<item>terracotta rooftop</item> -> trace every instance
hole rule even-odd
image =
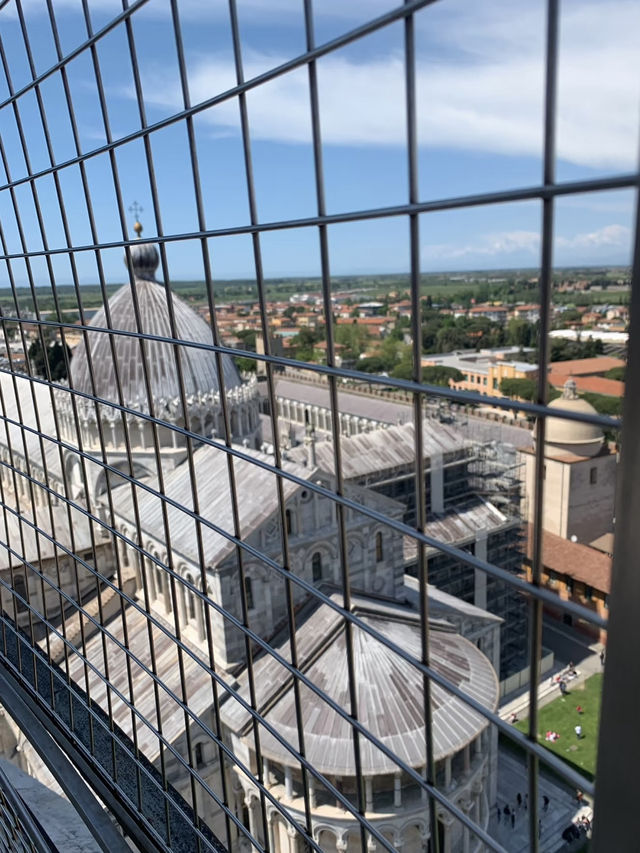
[[[615,397],[621,397],[624,395],[625,383],[621,381],[593,375],[573,376],[568,373],[558,371],[550,372],[548,379],[549,383],[556,388],[562,388],[569,377],[574,379],[578,391],[595,393]]]
[[[599,356],[597,357],[553,362],[549,365],[551,373],[561,373],[566,375],[581,376],[594,375],[603,373],[613,368],[626,366],[624,360],[608,356]]]
[[[584,583],[605,594],[610,593],[611,569],[611,558],[601,551],[586,545],[572,542],[547,531],[543,533],[543,563],[546,568]],[[529,524],[529,534],[527,538],[527,557],[531,560],[532,552],[532,528]]]

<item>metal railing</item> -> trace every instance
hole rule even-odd
[[[484,750],[483,728],[500,733],[528,756],[529,849],[540,850],[538,789],[541,764],[591,796],[595,784],[537,743],[538,677],[531,677],[528,736],[518,731],[472,690],[451,679],[431,646],[428,549],[435,549],[529,601],[529,672],[540,671],[543,606],[552,605],[592,626],[608,628],[606,619],[579,603],[563,600],[542,585],[544,462],[554,209],[558,198],[614,189],[638,189],[639,172],[587,180],[556,182],[554,165],[559,12],[557,0],[547,4],[543,175],[534,186],[433,200],[422,199],[418,181],[415,22],[433,0],[410,0],[325,43],[315,43],[313,0],[303,0],[305,48],[298,56],[247,80],[236,0],[227,5],[236,83],[192,103],[178,1],[165,4],[176,53],[182,105],[169,116],[149,122],[138,61],[137,17],[155,0],[127,3],[107,24],[94,31],[89,0],[81,2],[82,39],[72,50],[64,50],[54,0],[41,8],[57,58],[47,70],[38,72],[25,10],[17,0],[0,7],[19,36],[31,79],[19,88],[12,85],[12,54],[0,29],[0,54],[6,91],[0,114],[15,129],[20,168],[0,137],[1,196],[15,223],[20,251],[10,251],[5,225],[0,222],[0,250],[13,305],[2,313],[2,333],[9,361],[0,367],[0,486],[6,565],[0,572],[3,608],[0,652],[2,699],[41,753],[50,734],[61,752],[47,762],[106,850],[118,843],[72,776],[76,767],[134,845],[158,850],[283,849],[285,835],[292,849],[326,850],[324,828],[332,822],[345,830],[337,848],[396,850],[397,840],[374,810],[367,756],[375,752],[414,793],[421,816],[411,818],[432,853],[472,840],[491,850],[502,850],[479,811],[472,813],[439,780],[442,757],[434,753],[434,693],[462,703],[476,723],[478,747]],[[541,202],[540,315],[537,400],[530,403],[495,397],[492,406],[536,418],[532,580],[430,534],[425,494],[425,398],[484,405],[485,395],[422,383],[420,221],[433,213],[526,200]],[[390,207],[327,213],[317,61],[394,25],[402,26],[408,175],[406,203]],[[329,229],[346,223],[404,219],[409,233],[413,379],[365,375],[336,362]],[[344,378],[402,390],[413,402],[416,525],[406,525],[392,508],[351,487],[343,472],[340,381]],[[312,216],[265,222],[258,217],[247,95],[301,68],[307,71],[317,212]],[[263,234],[306,229],[317,231],[327,363],[303,363],[272,353],[262,248]],[[415,541],[420,643],[409,649],[368,617],[349,548],[353,525]],[[635,720],[613,720],[637,680],[628,637],[633,599],[634,508],[637,503],[631,440],[621,463],[602,745],[637,736]],[[247,225],[207,228],[195,122],[199,114],[231,101],[238,106],[249,216]],[[412,762],[366,723],[359,654],[367,641],[417,675],[422,758]],[[276,400],[277,371],[287,366],[326,378],[330,401],[333,469],[313,477],[284,450]],[[231,348],[221,343],[214,266],[216,241],[241,234],[249,238],[265,354]],[[185,132],[199,227],[186,233],[165,232],[156,178],[154,136],[172,125]],[[336,573],[323,585],[303,573],[290,506],[301,489],[320,507],[329,502]],[[183,313],[170,288],[169,252],[175,243],[198,247],[211,340],[185,338]],[[118,155],[130,143],[142,145],[154,226],[155,262],[130,235]],[[121,136],[114,133],[101,66],[100,43],[117,32],[131,64],[138,128]],[[620,750],[600,749],[596,849],[622,849],[632,830],[633,808],[622,806],[610,757]],[[314,678],[303,633],[313,603],[344,647],[344,680],[339,699]],[[272,440],[269,454],[251,449],[256,434],[249,392],[242,401],[229,359],[241,356],[264,365]],[[331,773],[308,758],[311,706],[350,730],[348,771]],[[85,57],[107,142],[84,150],[68,67]],[[105,252],[123,248],[130,279],[130,322],[113,319],[104,266]],[[105,202],[92,188],[90,165],[103,157],[116,199],[110,214],[122,234],[118,240],[101,241],[96,208]],[[58,83],[76,154],[59,162],[47,93],[51,81]],[[638,333],[632,325],[624,419],[627,436],[638,433]],[[16,850],[24,832],[38,850],[37,833],[7,795],[0,799],[5,847]],[[76,169],[91,240],[75,243],[63,176]],[[78,260],[89,252],[94,259],[104,312],[97,323],[88,314]],[[219,387],[196,401],[205,414],[195,417],[192,365],[214,363]],[[289,728],[271,714],[281,695],[265,696],[264,679],[276,673],[291,694]],[[162,324],[150,325],[143,289],[159,260]],[[553,408],[553,417],[618,431],[617,418]],[[58,259],[66,259],[78,322],[65,321]],[[172,400],[160,398],[154,382],[159,353],[179,389]],[[102,338],[113,363],[107,391],[92,355]],[[228,512],[202,502],[214,469]],[[132,401],[124,350],[139,366],[140,399]],[[267,631],[259,613],[280,595],[280,620]],[[632,307],[636,327],[640,254],[636,230]],[[36,119],[48,164],[32,166]],[[273,525],[273,541],[250,526],[251,516]],[[58,342],[64,381],[45,354]],[[83,383],[75,387],[79,351],[85,361]],[[54,198],[61,227],[48,228]],[[257,577],[272,591],[257,602]],[[79,336],[79,348],[72,360],[66,341]],[[44,354],[39,376],[33,367],[37,347]],[[243,716],[242,728],[229,726],[232,714]],[[206,407],[215,412],[215,427],[207,423]],[[209,563],[214,541],[220,564]],[[45,180],[54,193],[44,201]],[[32,248],[31,228],[42,248]]]

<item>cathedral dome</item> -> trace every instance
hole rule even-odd
[[[156,248],[150,244],[139,243],[131,247],[131,258],[134,274],[135,302],[131,285],[125,284],[92,319],[91,325],[127,332],[138,332],[135,301],[139,310],[141,332],[147,335],[172,338],[170,318],[165,288],[153,279],[159,260]],[[105,332],[88,332],[88,342],[93,375],[92,379],[84,341],[75,349],[71,365],[71,384],[74,389],[119,403],[117,380],[110,336]],[[148,410],[147,388],[140,344],[136,336],[114,335],[113,341],[124,405],[141,410]],[[149,392],[155,402],[174,400],[180,396],[180,384],[173,344],[147,339],[145,345],[149,382]],[[215,394],[219,391],[219,381],[215,352],[191,346],[179,346],[180,362],[184,386],[187,397]],[[179,298],[171,295],[177,338],[182,341],[211,345],[213,341],[210,326]],[[225,391],[242,385],[238,371],[229,355],[222,355]]]
[[[604,440],[603,432],[601,428],[594,424],[560,418],[549,417],[546,422],[545,443],[580,456],[593,456],[599,452]],[[562,396],[549,403],[549,408],[560,410],[592,415],[597,415],[596,411],[592,405],[578,396],[575,380],[569,378],[565,383]]]

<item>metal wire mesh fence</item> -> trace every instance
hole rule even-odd
[[[96,29],[90,2],[82,0],[76,44],[67,49],[53,0],[43,10],[55,59],[38,71],[25,3],[3,3],[0,14],[9,15],[29,77],[21,86],[12,82],[16,50],[0,35],[5,95],[0,103],[3,218],[0,241],[10,307],[3,309],[2,332],[7,356],[0,367],[0,459],[2,630],[0,656],[4,673],[23,691],[45,726],[85,772],[133,842],[144,849],[373,850],[504,850],[489,829],[489,804],[494,802],[498,733],[528,756],[529,846],[538,850],[540,763],[589,795],[594,782],[537,743],[543,606],[548,605],[601,630],[608,621],[585,603],[560,599],[542,580],[545,456],[554,210],[559,197],[638,186],[638,173],[560,182],[554,176],[559,3],[547,7],[543,166],[540,183],[520,188],[424,201],[418,178],[415,18],[429,14],[430,0],[409,1],[323,43],[316,42],[312,1],[303,0],[304,48],[297,56],[252,76],[246,74],[237,4],[224,7],[234,63],[234,83],[193,98],[177,0],[162,5],[175,53],[181,106],[149,122],[139,58],[138,16],[154,2],[128,2]],[[422,383],[421,229],[438,213],[526,201],[540,204],[539,337],[536,402],[492,398],[495,409],[536,419],[529,578],[521,572],[518,521],[465,505],[467,524],[502,535],[487,549],[431,523],[449,494],[467,496],[473,445],[425,416],[434,400],[462,407],[486,404],[484,393]],[[401,27],[408,186],[402,205],[327,212],[317,63],[393,26]],[[408,235],[412,379],[396,379],[345,367],[337,355],[330,229],[374,221],[403,223]],[[313,215],[264,219],[259,216],[252,156],[251,104],[272,81],[303,71],[306,76],[316,209]],[[272,231],[292,235],[311,231],[317,241],[326,361],[297,362],[276,349],[262,245]],[[209,227],[200,163],[208,154],[197,131],[199,115],[235,104],[249,216],[245,224]],[[230,238],[246,239],[263,351],[231,348],[220,335],[221,302],[214,273],[217,244]],[[513,659],[526,653],[530,679],[528,736],[498,713],[499,621],[469,604],[479,584],[515,628]],[[161,200],[155,138],[171,127],[184,133],[176,158],[191,182],[197,227],[185,232],[162,225],[172,212]],[[349,414],[344,390],[366,379],[372,389],[390,389],[410,402],[404,425],[352,435],[344,423],[376,422],[377,413]],[[134,128],[119,134],[104,78],[101,44],[116,35],[131,76]],[[131,145],[139,146],[140,181],[148,190],[147,227],[153,242],[130,236],[129,203],[120,175],[121,158]],[[205,320],[171,289],[172,246],[187,244],[198,261]],[[290,441],[291,408],[277,385],[284,369],[321,388],[322,400],[299,404],[308,419],[304,443]],[[91,148],[83,144],[71,68],[81,60],[105,141]],[[617,432],[618,419],[570,408],[551,410],[554,420]],[[104,271],[111,250],[124,251],[129,282],[115,293]],[[454,605],[428,583],[439,571],[448,577],[457,570],[463,600]],[[471,642],[454,629],[456,605],[486,626],[482,638]],[[88,309],[82,266],[90,256],[99,286],[100,310]],[[66,183],[72,173],[88,236],[79,241]],[[380,457],[407,445],[386,467],[403,470],[395,493],[387,490]],[[252,359],[264,381],[240,377],[236,358]],[[120,236],[100,239],[104,206]],[[110,180],[103,196],[93,188],[97,163]],[[410,559],[413,602],[409,606],[403,575]],[[63,114],[68,147],[57,148]]]

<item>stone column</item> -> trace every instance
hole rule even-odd
[[[373,798],[372,781],[371,777],[365,777],[365,801],[366,799],[365,811],[369,812],[373,811]]]
[[[475,738],[474,745],[474,757],[479,757],[482,753],[482,734]]]
[[[292,771],[290,767],[285,766],[284,770],[285,780],[285,796],[288,801],[293,800],[293,790],[292,775]]]
[[[275,813],[272,809],[267,816],[267,824],[269,844],[270,853],[275,853],[275,817]]]
[[[187,598],[191,593],[189,589],[181,584],[179,585],[178,602],[178,614],[180,625],[184,628],[188,623],[188,603]]]
[[[298,842],[299,836],[297,831],[291,824],[287,828],[288,839],[289,843],[289,853],[297,853],[298,849]]]
[[[196,621],[199,640],[205,640],[205,625],[204,612],[205,602],[194,594],[195,600],[195,605]]]
[[[172,613],[171,590],[170,592],[169,578],[167,574],[163,568],[162,571],[162,579],[163,597],[165,610],[168,614]]]
[[[401,774],[398,772],[394,774],[394,808],[400,808],[402,803],[401,802]]]
[[[463,828],[463,848],[462,853],[469,853],[469,830],[465,825]]]
[[[249,829],[251,834],[254,838],[258,839],[256,827],[257,822],[256,819],[255,810],[256,798],[250,794],[245,794],[244,803],[247,808],[249,819]]]

